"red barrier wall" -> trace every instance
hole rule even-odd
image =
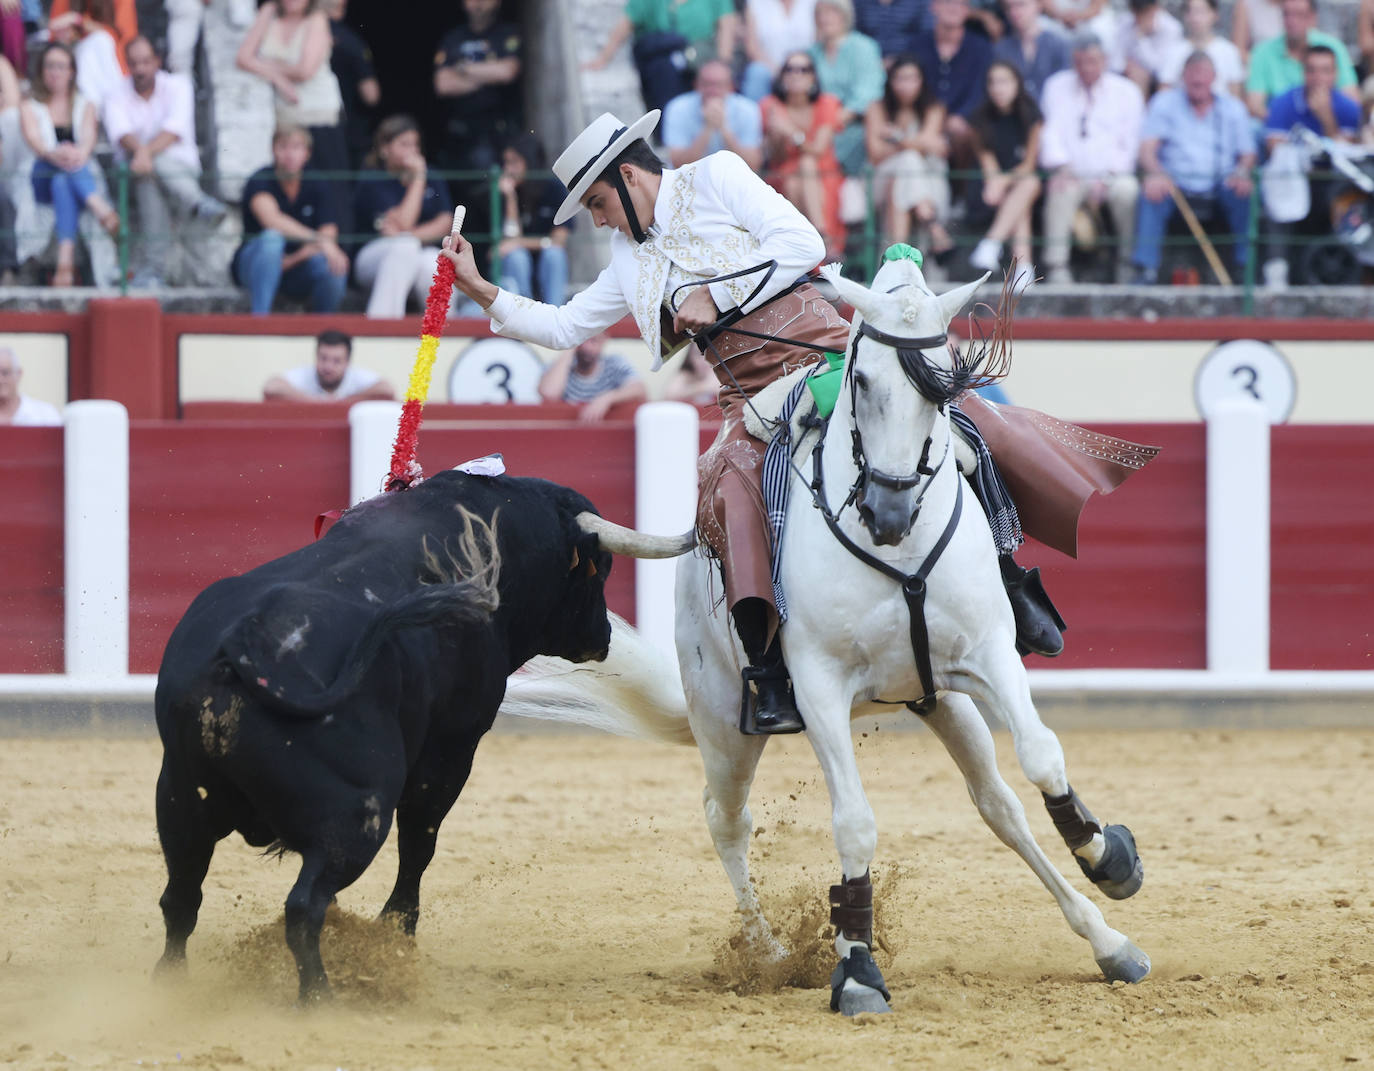
[[[0,426],[0,551],[3,555],[0,578],[0,673],[59,673],[64,669],[64,611],[63,518],[64,514],[63,435],[62,428],[18,428]]]

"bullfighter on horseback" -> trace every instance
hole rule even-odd
[[[656,109],[629,125],[606,112],[584,129],[552,166],[569,191],[554,221],[563,222],[585,206],[598,227],[612,227],[610,263],[591,285],[560,307],[539,303],[501,289],[482,277],[465,238],[446,239],[444,255],[454,262],[457,286],[482,306],[497,333],[555,349],[570,348],[631,314],[654,358],[654,369],[685,344],[697,344],[718,374],[723,421],[719,435],[699,463],[698,533],[721,563],[727,604],[750,665],[743,669],[742,732],[785,733],[803,730],[778,636],[779,616],[771,574],[772,536],[761,487],[765,445],[746,431],[743,413],[758,390],[846,345],[851,327],[810,281],[825,252],[823,239],[804,215],[728,150],[678,169],[665,169],[645,140],[659,120]],[[969,393],[959,402],[970,418],[958,422],[979,460],[974,487],[991,521],[1021,648],[1050,656],[1062,651],[1061,621],[1039,583],[1038,571],[1021,569],[1011,557],[1023,537],[1013,496],[1022,503],[1028,529],[1051,545],[1074,554],[1078,513],[1092,490],[1108,490],[1138,466],[1105,450],[1082,450],[1084,430],[1014,407],[994,407]],[[1009,494],[986,446],[1009,468]]]

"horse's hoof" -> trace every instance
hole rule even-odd
[[[1121,981],[1133,984],[1143,980],[1150,974],[1151,964],[1148,955],[1128,940],[1114,953],[1096,960],[1108,982]]]
[[[1106,850],[1098,866],[1094,868],[1080,857],[1076,857],[1083,873],[1102,893],[1112,899],[1121,900],[1128,898],[1138,891],[1143,883],[1143,868],[1131,830],[1122,825],[1109,825],[1102,831],[1106,844]]]
[[[832,972],[831,982],[832,990],[831,1009],[847,1016],[869,1013],[880,1014],[890,1012],[890,996],[882,976],[866,946],[854,946]]]

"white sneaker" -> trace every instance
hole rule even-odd
[[[1060,266],[1056,267],[1051,267],[1048,272],[1047,282],[1052,285],[1073,285],[1075,280],[1067,266]]]
[[[978,242],[969,257],[969,264],[976,269],[995,273],[1000,267],[1003,244],[999,241],[985,238]]]
[[[1035,283],[1036,279],[1034,265],[1028,262],[1018,261],[1010,284],[1011,292],[1019,295]]]
[[[1273,258],[1263,263],[1263,284],[1266,288],[1278,290],[1286,289],[1288,285],[1288,264],[1285,258]]]

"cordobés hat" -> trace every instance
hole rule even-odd
[[[581,198],[615,157],[633,142],[647,136],[656,127],[661,112],[656,108],[628,126],[609,112],[602,114],[584,129],[554,162],[552,170],[569,190],[554,219],[555,226],[564,223],[581,208]]]

